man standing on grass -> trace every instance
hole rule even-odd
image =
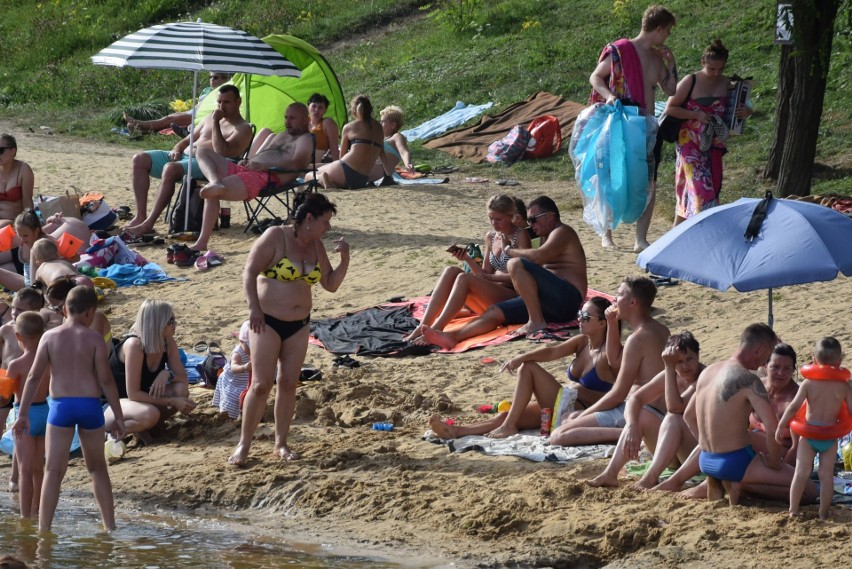
[[[593,90],[588,104],[604,102],[611,105],[620,100],[624,105],[637,105],[641,114],[646,116],[646,141],[648,152],[649,175],[653,171],[653,179],[649,181],[647,204],[643,214],[636,223],[636,238],[633,251],[639,252],[648,247],[647,235],[654,209],[656,188],[656,168],[660,160],[661,144],[655,145],[658,126],[654,113],[654,92],[657,85],[669,96],[674,95],[677,87],[677,73],[673,54],[664,44],[676,22],[674,15],[662,6],[654,5],[646,9],[642,19],[642,29],[637,37],[630,39],[622,38],[604,47],[597,66],[589,78]],[[603,247],[615,247],[611,230],[607,229],[602,239]]]

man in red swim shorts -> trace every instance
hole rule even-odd
[[[290,104],[285,113],[285,131],[269,138],[249,160],[236,164],[213,152],[208,152],[204,148],[197,154],[200,167],[209,183],[200,190],[200,196],[205,199],[202,227],[198,239],[189,247],[194,250],[206,249],[219,212],[219,200],[242,201],[255,199],[260,191],[271,182],[285,184],[295,179],[309,165],[313,151],[311,139],[308,133],[309,119],[307,107],[301,103]],[[292,172],[270,172],[270,168],[280,168]]]

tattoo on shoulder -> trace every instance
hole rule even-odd
[[[768,398],[766,390],[764,386],[757,376],[745,370],[744,371],[735,373],[726,378],[722,389],[721,398],[726,402],[742,389],[750,388],[759,396],[763,398]]]

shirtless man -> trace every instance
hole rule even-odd
[[[529,224],[541,239],[541,246],[536,249],[516,249],[507,247],[503,250],[510,256],[507,268],[518,297],[495,304],[479,317],[458,329],[450,332],[438,331],[425,326],[421,330],[427,342],[449,350],[462,340],[489,332],[505,324],[527,323],[515,332],[528,335],[546,328],[548,322],[565,322],[573,320],[584,301],[587,290],[586,256],[578,236],[573,228],[561,222],[559,211],[554,201],[550,197],[542,196],[533,200],[527,208]]]
[[[158,218],[173,196],[176,183],[184,177],[189,161],[187,154],[190,137],[188,136],[175,145],[171,151],[145,151],[133,156],[133,187],[136,205],[136,214],[124,229],[128,234],[137,235],[151,232]],[[248,148],[252,138],[252,126],[242,118],[239,109],[241,101],[239,90],[232,85],[225,85],[220,88],[217,98],[217,109],[212,112],[195,132],[193,151],[209,148],[224,157],[237,158]],[[146,215],[151,176],[162,178],[150,216]],[[199,163],[195,158],[192,162],[192,174],[194,179],[204,179]]]
[[[655,91],[657,84],[668,96],[674,96],[677,86],[677,74],[673,54],[664,44],[676,22],[674,15],[662,6],[654,5],[646,9],[642,19],[642,28],[638,36],[629,40],[622,39],[606,46],[601,55],[599,63],[589,78],[593,91],[588,103],[604,102],[611,105],[617,100],[638,106],[640,114],[647,116],[647,137],[649,176],[648,199],[645,211],[637,222],[634,251],[639,252],[648,247],[647,234],[655,204],[656,180],[656,165],[659,161],[659,149],[655,148],[656,136],[658,125],[653,112]],[[604,247],[615,247],[609,228],[601,240]],[[641,83],[637,85],[636,64],[641,65]],[[615,66],[614,56],[618,57],[619,65]]]
[[[307,107],[301,103],[292,103],[285,111],[285,131],[267,139],[252,158],[239,164],[233,163],[210,149],[202,149],[198,154],[199,165],[209,183],[200,190],[200,196],[205,199],[202,226],[198,239],[189,248],[198,251],[206,249],[219,212],[219,200],[242,201],[255,199],[262,189],[275,179],[280,184],[286,184],[297,178],[300,173],[307,169],[312,159],[313,145],[308,133],[309,116]],[[285,172],[273,172],[273,168],[288,170]]]
[[[655,284],[648,277],[624,277],[617,293],[615,304],[605,311],[609,327],[617,326],[617,320],[628,322],[633,332],[625,342],[621,355],[621,363],[617,378],[611,390],[605,394],[594,404],[582,411],[572,413],[569,418],[553,431],[550,440],[551,444],[573,446],[617,442],[625,423],[626,399],[644,385],[648,383],[664,369],[662,354],[670,333],[668,328],[651,317],[650,312],[657,290]],[[665,402],[661,397],[642,408],[654,413],[662,420],[665,414]]]
[[[776,334],[766,324],[752,324],[743,331],[737,350],[730,359],[708,366],[699,378],[695,395],[687,407],[685,418],[690,427],[698,432],[701,471],[707,475],[707,499],[720,501],[727,491],[730,505],[737,505],[744,487],[751,493],[786,501],[794,474],[793,468],[781,461],[781,448],[774,439],[778,423],[763,384],[751,370],[767,364],[776,342]],[[749,417],[753,409],[763,418],[766,426],[766,443],[769,455],[757,455],[750,444]],[[805,489],[805,495],[810,502],[816,498],[816,486],[810,481]]]

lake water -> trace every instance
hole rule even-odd
[[[116,514],[117,530],[111,533],[103,532],[93,498],[74,500],[62,496],[53,525],[55,536],[39,537],[36,520],[22,520],[18,517],[17,498],[7,493],[0,501],[0,534],[4,537],[0,550],[0,554],[12,554],[34,568],[52,569],[84,567],[89,568],[143,568],[147,569],[210,568],[251,569],[258,568],[362,569],[433,568],[438,564],[403,564],[366,556],[336,553],[333,545],[289,543],[263,529],[253,528],[247,519],[237,516],[203,517],[167,512],[151,514],[118,510]]]

